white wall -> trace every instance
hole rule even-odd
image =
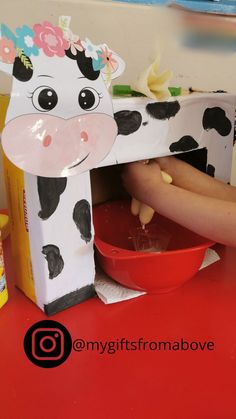
[[[210,90],[223,89],[236,93],[236,53],[212,54],[189,50],[180,46],[176,26],[177,14],[164,7],[136,5],[95,0],[20,0],[9,0],[1,6],[1,20],[13,29],[23,24],[31,24],[45,20],[49,20],[56,25],[59,15],[72,15],[71,29],[83,38],[88,37],[95,43],[106,42],[126,60],[127,67],[124,75],[119,79],[119,83],[131,83],[139,74],[154,58],[159,50],[162,54],[162,69],[169,68],[173,70],[174,76],[171,84]],[[7,93],[10,89],[10,79],[0,74],[0,93]],[[2,169],[0,163],[0,208],[6,205],[5,195],[3,189],[3,178]],[[233,173],[233,181],[236,185],[236,166]],[[234,160],[236,165],[236,151]]]

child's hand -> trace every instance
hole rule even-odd
[[[176,173],[178,170],[178,166],[179,160],[172,156],[167,156],[169,157],[160,157],[155,159],[162,171],[163,171],[169,174],[173,179],[173,182],[176,174]],[[180,162],[180,166],[179,170],[181,170],[181,163],[183,162]]]
[[[148,163],[150,164],[145,164],[142,162],[131,163],[126,165],[122,175],[124,186],[131,196],[136,198],[137,200],[147,204],[148,206],[150,203],[150,199],[152,195],[158,193],[158,189],[160,185],[164,185],[164,183],[159,164],[155,160]]]

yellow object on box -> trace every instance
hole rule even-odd
[[[1,237],[1,231],[0,234],[0,308],[7,302],[8,298],[8,293],[6,283],[5,271],[4,266],[3,251]]]
[[[15,278],[16,286],[22,290],[31,300],[36,301],[32,268],[30,246],[28,227],[26,203],[25,200],[25,183],[24,172],[11,163],[4,154],[4,163],[6,186],[8,196],[11,232],[12,254],[15,266],[17,266],[17,274]]]
[[[169,86],[169,82],[173,74],[170,70],[166,70],[161,73],[159,72],[160,60],[160,56],[158,56],[154,62],[146,69],[140,75],[136,83],[132,86],[135,91],[139,92],[152,99],[162,101],[167,100],[170,96],[170,92],[168,88]]]
[[[24,172],[19,169],[15,166],[3,155],[4,168],[9,206],[9,213],[11,221],[10,225],[12,249],[12,257],[17,268],[17,273],[15,278],[16,286],[22,290],[31,300],[36,301],[31,262],[31,256],[27,223],[27,218],[25,204]],[[5,95],[0,95],[0,132],[3,128],[5,123],[5,118],[9,101],[9,96]],[[4,223],[4,234],[6,234],[8,228]]]
[[[8,235],[10,231],[9,222],[9,218],[8,216],[4,214],[0,214],[0,229],[2,240],[4,240]]]
[[[5,123],[5,119],[8,106],[9,102],[9,95],[0,95],[0,132],[2,132]]]
[[[3,254],[2,243],[2,239],[3,239],[8,235],[9,231],[9,222],[8,216],[1,214],[0,215],[0,308],[7,302],[8,298],[8,293],[6,283]],[[9,101],[9,96],[5,95],[1,95],[0,98],[0,133],[4,127],[4,123],[7,109]]]

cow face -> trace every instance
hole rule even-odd
[[[8,40],[3,31],[0,41],[0,58],[6,62],[0,64],[0,69],[13,75],[12,93],[6,120],[7,122],[2,137],[2,142],[5,153],[12,162],[21,169],[35,175],[51,177],[62,177],[79,174],[96,166],[109,152],[115,140],[117,133],[117,126],[114,120],[111,99],[107,89],[107,85],[111,79],[119,75],[124,69],[124,62],[105,45],[95,46],[88,40],[82,41],[70,32],[45,22],[43,25],[35,25],[33,29],[28,28],[28,33],[25,37],[27,56],[18,46],[20,38],[11,33],[7,32]],[[5,48],[5,55],[1,53],[1,41]]]

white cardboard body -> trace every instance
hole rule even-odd
[[[154,101],[146,98],[138,98],[114,99],[114,113],[123,110],[138,110],[142,115],[142,120],[149,123],[142,125],[139,130],[129,135],[119,135],[110,153],[98,167],[119,164],[137,160],[175,154],[170,152],[169,145],[185,135],[191,135],[197,140],[199,145],[198,149],[208,148],[208,163],[215,166],[215,176],[226,182],[230,180],[233,140],[235,96],[222,94],[205,94],[194,97],[190,96],[178,98],[181,108],[176,117],[164,120],[153,119],[145,112],[146,104]],[[40,219],[38,215],[40,208],[37,186],[37,176],[25,174],[25,189],[29,227],[29,233],[33,272],[37,303],[43,310],[45,306],[70,293],[94,282],[95,274],[93,247],[93,238],[94,232],[92,227],[92,240],[87,244],[81,239],[80,234],[72,218],[73,209],[77,201],[85,198],[92,206],[91,197],[90,176],[88,171],[80,175],[68,178],[67,186],[60,198],[59,204],[54,214],[47,220]],[[202,116],[205,108],[219,106],[225,110],[227,117],[231,122],[232,129],[229,135],[222,137],[213,129],[207,131],[202,128]],[[42,247],[48,244],[53,244],[59,247],[65,263],[64,269],[57,278],[49,279],[47,263],[42,252]]]
[[[146,98],[139,98],[113,99],[113,107],[115,113],[123,110],[138,111],[142,114],[142,121],[149,124],[141,126],[139,130],[128,136],[119,134],[110,152],[107,156],[98,166],[99,167],[164,156],[176,154],[171,152],[169,148],[170,144],[177,141],[182,137],[186,135],[190,135],[197,140],[199,145],[198,149],[207,147],[208,153],[208,163],[215,167],[215,177],[227,183],[230,179],[232,161],[233,135],[232,131],[227,136],[223,137],[214,129],[208,131],[204,130],[202,123],[202,117],[205,109],[216,107],[220,107],[225,110],[227,116],[230,120],[232,124],[232,130],[234,125],[236,99],[234,94],[214,93],[204,93],[178,97],[172,97],[170,101],[178,100],[181,107],[176,117],[163,120],[156,120],[149,116],[145,109],[147,104],[156,102],[154,100]]]
[[[42,309],[48,304],[53,301],[94,282],[95,272],[93,241],[94,232],[92,227],[92,240],[88,243],[81,239],[80,234],[73,220],[72,215],[76,202],[82,199],[86,199],[91,204],[91,192],[89,171],[80,175],[71,177],[67,179],[66,193],[61,195],[58,207],[53,215],[46,220],[42,220],[38,215],[40,208],[36,176],[25,173],[25,190],[29,232],[30,247],[37,305]],[[49,272],[46,259],[42,253],[43,246],[51,244],[59,248],[64,260],[64,268],[58,277],[53,279],[49,279]]]

